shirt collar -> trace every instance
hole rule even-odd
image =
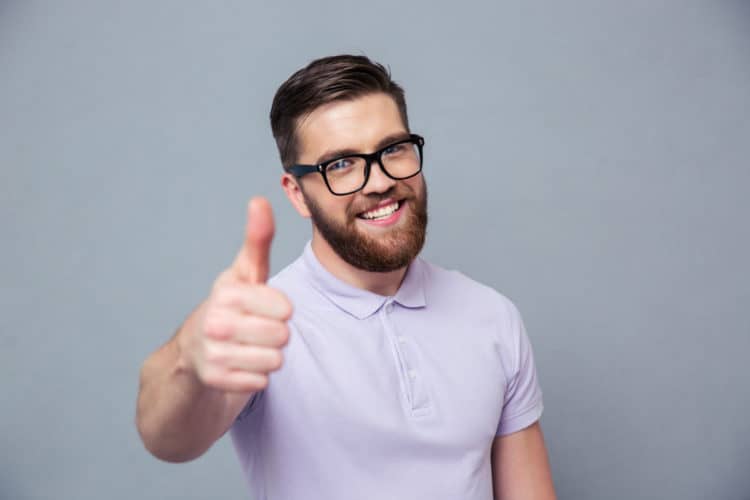
[[[408,268],[403,281],[399,289],[393,297],[384,296],[354,286],[344,282],[332,274],[321,264],[312,250],[311,241],[307,242],[303,254],[303,261],[312,278],[312,284],[328,299],[341,309],[359,319],[368,318],[387,302],[392,301],[408,308],[417,308],[426,306],[425,290],[424,264],[418,257],[414,259]]]

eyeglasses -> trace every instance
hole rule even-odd
[[[422,169],[424,138],[412,133],[408,138],[390,144],[377,151],[370,154],[349,154],[331,159],[317,165],[295,165],[284,168],[298,179],[310,173],[317,172],[321,174],[327,187],[332,194],[341,196],[354,193],[364,188],[369,178],[372,164],[376,160],[385,175],[394,180],[403,180],[416,176]]]

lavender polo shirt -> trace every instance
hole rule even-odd
[[[538,420],[543,408],[531,347],[518,311],[509,299],[455,271],[449,271],[418,258],[413,261],[398,292],[392,297],[381,296],[344,283],[321,266],[308,241],[302,256],[271,279],[269,284],[285,292],[295,306],[283,368],[271,375],[268,387],[249,402],[232,427],[231,436],[254,500],[341,499],[432,499],[493,500],[490,452],[494,437],[524,429]]]

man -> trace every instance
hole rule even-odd
[[[160,459],[177,462],[197,458],[229,430],[253,495],[256,499],[463,499],[544,500],[555,498],[543,437],[538,421],[543,408],[531,348],[518,311],[506,297],[455,272],[446,271],[419,258],[427,225],[427,190],[421,167],[425,139],[410,132],[403,92],[383,67],[362,56],[338,56],[316,60],[290,77],[278,90],[271,109],[271,124],[285,171],[280,183],[300,216],[311,218],[313,235],[300,258],[267,282],[274,225],[270,206],[262,197],[250,200],[245,242],[232,265],[218,276],[207,299],[190,315],[174,337],[143,363],[136,421],[145,446]]]

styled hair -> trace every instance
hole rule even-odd
[[[335,101],[350,100],[369,94],[381,92],[390,96],[394,99],[406,129],[409,130],[406,105],[403,89],[391,79],[390,71],[382,65],[364,56],[354,55],[338,55],[315,60],[296,72],[279,87],[274,97],[270,113],[271,127],[283,167],[288,167],[295,163],[299,154],[299,145],[296,132],[299,120],[321,106]]]

